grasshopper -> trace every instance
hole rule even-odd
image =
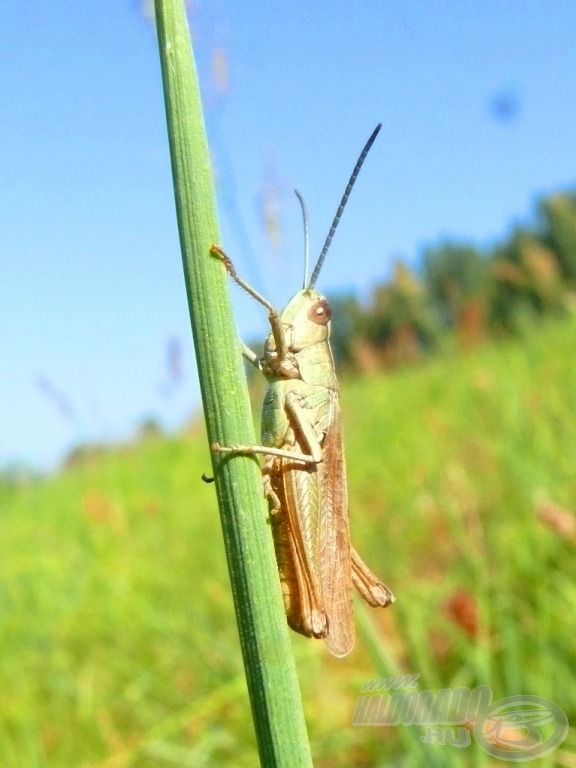
[[[262,445],[211,446],[216,452],[232,454],[262,454],[266,457],[262,470],[287,618],[290,627],[305,636],[324,639],[328,649],[334,656],[343,657],[353,649],[355,637],[352,603],[353,585],[371,607],[386,606],[395,600],[392,593],[370,570],[350,544],[347,488],[338,383],[329,342],[331,311],[328,301],[314,287],[340,218],[364,160],[380,129],[378,125],[359,156],[311,278],[308,282],[308,231],[306,211],[300,193],[296,193],[302,207],[306,247],[304,287],[289,302],[281,314],[238,275],[230,259],[219,246],[212,246],[211,253],[222,261],[231,278],[268,310],[271,330],[266,340],[262,359],[242,343],[242,355],[269,380],[262,411]]]

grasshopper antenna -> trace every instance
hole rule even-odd
[[[374,130],[365,145],[358,159],[351,175],[337,211],[330,228],[320,255],[313,272],[307,288],[313,288],[318,277],[326,255],[353,187],[356,181],[363,163],[375,140],[383,124],[379,123]]]
[[[305,257],[304,266],[304,272],[303,289],[305,290],[307,286],[309,263],[309,235],[307,211],[303,197],[298,190],[294,190],[295,193],[299,201],[301,208],[303,220]]]

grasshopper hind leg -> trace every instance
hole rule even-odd
[[[355,587],[366,602],[373,607],[386,607],[395,601],[394,595],[387,586],[380,581],[376,575],[372,572],[353,547],[350,548],[352,571],[352,579]]]

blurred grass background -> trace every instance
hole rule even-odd
[[[345,380],[342,384],[353,540],[367,561],[395,592],[398,601],[387,611],[365,611],[356,650],[344,662],[332,659],[321,644],[292,635],[316,766],[499,765],[473,743],[467,750],[419,745],[420,728],[352,727],[350,723],[364,681],[392,673],[420,674],[419,690],[488,684],[496,699],[525,693],[555,700],[574,724],[576,569],[574,554],[576,538],[576,319],[547,319],[518,338],[486,343],[465,354],[446,352],[419,366]],[[134,445],[86,453],[50,479],[1,484],[0,594],[3,628],[0,640],[0,764],[14,768],[69,766],[254,766],[257,758],[213,488],[200,480],[210,464],[203,427],[196,425],[174,438],[151,434]],[[536,764],[576,766],[576,731],[572,728],[564,745]],[[384,667],[363,640],[376,635]]]

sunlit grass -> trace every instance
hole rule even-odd
[[[364,617],[357,650],[343,662],[330,658],[322,644],[293,635],[316,766],[376,765],[393,755],[404,755],[408,764],[422,764],[423,747],[435,765],[489,765],[489,758],[474,745],[464,750],[418,746],[420,729],[351,727],[350,722],[364,680],[399,673],[420,673],[419,689],[489,684],[497,699],[517,693],[552,698],[573,720],[576,713],[571,683],[576,662],[573,633],[576,598],[574,545],[568,522],[576,504],[576,323],[551,323],[524,342],[511,341],[390,375],[346,382],[343,389],[353,539],[360,552],[397,594],[397,603],[385,611],[371,611]],[[196,431],[174,439],[150,438],[136,446],[110,451],[93,462],[68,469],[46,482],[2,492],[0,562],[3,631],[0,636],[0,742],[3,766],[78,766],[256,765],[257,757],[213,489],[199,479],[210,467],[205,438]],[[383,657],[363,646],[364,635],[375,637]]]

